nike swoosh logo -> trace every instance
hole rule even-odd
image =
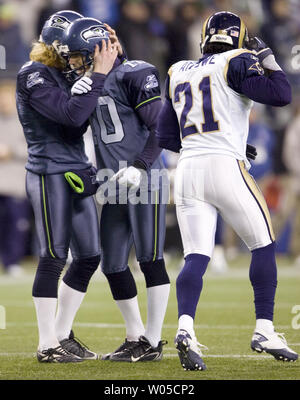
[[[131,357],[131,361],[134,362],[138,362],[136,361],[140,360],[141,357],[134,358],[136,357],[132,356]]]
[[[140,356],[136,358],[133,356],[131,356],[131,360],[132,362],[136,362],[143,358],[143,355]],[[159,354],[159,352],[157,352],[153,354],[156,354],[156,356],[153,360],[157,358],[158,358]]]

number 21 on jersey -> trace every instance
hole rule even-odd
[[[184,96],[184,103],[183,110],[180,117],[180,126],[182,134],[182,138],[192,134],[213,132],[219,130],[219,122],[214,120],[214,116],[212,106],[212,96],[210,82],[210,76],[206,76],[200,81],[198,88],[202,95],[202,110],[203,118],[204,122],[202,123],[201,132],[198,132],[196,125],[187,125],[187,120],[189,112],[193,109],[193,97],[192,88],[190,82],[186,82],[178,84],[175,88],[175,98],[174,96],[175,103],[183,101],[183,96],[180,96],[183,92]]]

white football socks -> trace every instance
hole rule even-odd
[[[195,337],[194,326],[194,320],[190,315],[184,314],[182,315],[181,315],[178,321],[178,330],[182,330],[181,329],[186,331],[190,334],[192,338]]]
[[[130,299],[120,300],[115,300],[120,310],[125,321],[126,331],[126,337],[128,341],[138,341],[139,336],[144,335],[145,329],[141,317],[138,302],[136,296]]]
[[[38,349],[42,351],[50,348],[54,348],[59,346],[59,342],[56,336],[55,327],[55,316],[57,304],[57,298],[53,298],[33,297],[33,299],[36,311],[38,325],[39,337],[39,344]]]
[[[78,291],[65,284],[62,280],[58,290],[58,309],[55,321],[55,329],[58,341],[68,338],[77,312],[81,304],[86,293]]]
[[[170,290],[170,284],[165,284],[163,285],[155,286],[147,288],[147,321],[146,330],[144,335],[149,341],[152,347],[157,348],[158,344],[161,339],[161,335],[163,323],[167,307],[169,294]]]
[[[255,331],[264,331],[269,334],[274,333],[274,328],[273,323],[271,320],[263,319],[257,319],[256,322],[256,326]]]

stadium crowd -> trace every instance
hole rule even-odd
[[[27,61],[31,43],[36,40],[44,22],[53,12],[62,9],[71,9],[87,16],[97,18],[110,24],[116,31],[129,59],[142,59],[155,65],[160,73],[162,92],[168,68],[172,63],[184,59],[197,59],[200,55],[200,40],[202,24],[209,15],[216,11],[229,10],[239,14],[245,22],[251,35],[261,37],[273,50],[277,61],[287,74],[293,88],[293,102],[283,109],[256,104],[251,114],[248,142],[257,148],[258,156],[252,163],[251,173],[258,182],[265,196],[270,210],[277,239],[277,251],[289,255],[294,263],[300,266],[300,139],[300,48],[300,11],[300,4],[297,0],[108,0],[3,0],[0,3],[0,43],[6,54],[6,68],[0,71],[0,262],[5,270],[13,275],[20,273],[19,265],[25,256],[36,254],[36,242],[31,208],[26,198],[25,181],[26,146],[15,108],[15,81],[17,72],[23,63]],[[170,253],[181,253],[181,244],[173,203],[168,206],[167,221],[166,251]],[[234,235],[220,220],[216,237],[216,243],[227,248],[227,258],[233,257],[243,248]],[[171,174],[176,164],[177,156],[168,152],[163,152],[164,161]],[[87,137],[87,152],[93,157],[92,151]]]

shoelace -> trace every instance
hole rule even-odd
[[[285,345],[287,345],[287,341],[284,335],[286,334],[282,333],[275,332],[276,335],[283,341]]]
[[[89,350],[88,346],[87,346],[79,339],[75,337],[72,338],[68,340],[70,341],[70,342],[75,345],[77,349],[79,349],[82,353],[83,351],[83,354],[86,349]]]
[[[181,331],[185,334],[186,333],[188,333],[191,338],[192,343],[194,344],[197,350],[201,353],[201,347],[204,350],[208,350],[210,349],[206,346],[198,342],[198,341],[195,335],[193,335],[189,334],[186,330],[182,329]]]
[[[129,349],[130,353],[134,356],[140,356],[140,355],[149,351],[154,350],[149,342],[143,338],[140,338],[139,342],[137,342],[137,344],[131,348]],[[166,342],[168,341],[161,341],[160,343],[162,346],[168,343]]]
[[[119,353],[117,352],[126,351],[124,350],[128,351],[133,347],[134,347],[140,342],[134,341],[125,341],[118,349],[113,352],[115,353]]]
[[[202,353],[201,349],[205,350],[209,350],[210,349],[206,346],[200,343],[194,335],[192,338],[192,342],[196,345],[197,349],[200,353]]]
[[[70,355],[70,353],[62,347],[60,346],[59,346],[55,348],[48,349],[47,352],[49,355],[53,355],[54,353],[59,352],[61,355],[61,353],[65,355]]]
[[[207,346],[200,343],[196,340],[196,344],[200,351],[201,351],[201,347],[203,350],[209,350],[209,348]]]

